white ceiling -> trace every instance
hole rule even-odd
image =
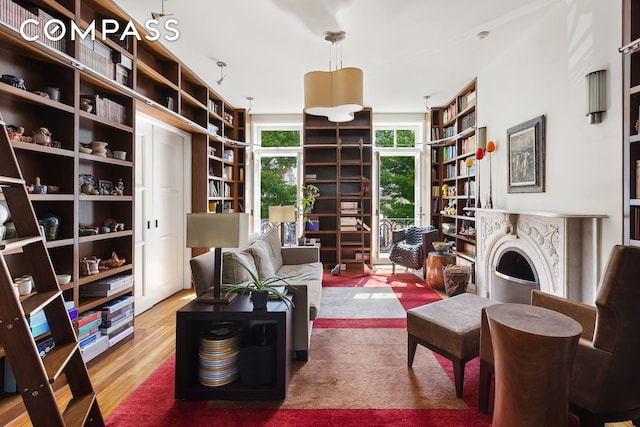
[[[521,35],[532,21],[540,18],[557,0],[184,0],[164,0],[164,11],[179,21],[180,39],[174,42],[164,42],[165,46],[231,104],[239,108],[249,108],[248,96],[254,97],[252,114],[301,113],[303,108],[303,75],[309,71],[329,69],[330,43],[324,40],[324,32],[342,30],[347,33],[342,45],[343,66],[360,67],[364,73],[364,103],[376,112],[393,113],[425,112],[424,95],[430,95],[429,106],[443,105],[476,76],[483,65]],[[122,9],[140,23],[151,18],[151,12],[161,12],[162,0],[114,0]],[[216,83],[220,76],[219,60],[227,63],[226,77],[220,87]],[[480,41],[476,35],[481,31],[489,31],[491,35]]]

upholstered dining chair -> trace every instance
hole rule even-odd
[[[392,263],[392,273],[395,274],[395,265],[397,264],[412,269],[420,269],[423,267],[425,256],[428,250],[433,249],[430,247],[426,247],[427,243],[431,247],[431,242],[437,240],[438,230],[431,226],[425,227],[410,226],[408,228],[392,231],[392,246],[390,250],[389,258]]]
[[[640,247],[616,245],[612,251],[596,299],[594,307],[537,291],[532,291],[532,304],[563,313],[579,322],[583,329],[576,353],[570,383],[570,411],[579,416],[581,426],[603,426],[607,422],[634,420],[634,425],[640,425]],[[481,325],[480,362],[480,383],[479,410],[487,412],[492,373],[493,357],[488,328],[484,317]]]

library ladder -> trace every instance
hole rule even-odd
[[[33,426],[104,426],[104,422],[88,372],[81,353],[74,328],[68,314],[60,287],[33,209],[20,168],[8,135],[6,125],[0,115],[0,186],[19,237],[0,241],[0,340],[6,359],[11,367]],[[55,345],[45,358],[41,358],[34,338],[31,333],[28,318],[39,310],[43,310]],[[20,298],[14,290],[12,270],[29,271],[36,290],[25,297]],[[72,398],[65,404],[60,402],[65,409],[60,411],[54,388],[55,381],[68,385]]]

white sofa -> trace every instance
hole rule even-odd
[[[250,281],[249,273],[234,260],[237,260],[264,278],[275,276],[282,277],[288,277],[287,282],[296,288],[292,290],[294,306],[292,313],[293,335],[293,351],[297,360],[308,360],[310,339],[313,320],[317,317],[321,299],[323,267],[319,259],[319,249],[315,247],[282,247],[277,229],[273,228],[266,233],[253,238],[247,247],[225,251],[223,255],[223,284],[236,284]]]

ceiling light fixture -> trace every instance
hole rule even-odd
[[[151,13],[153,19],[158,20],[160,20],[160,18],[168,16],[172,16],[174,14],[165,14],[164,9],[164,2],[168,0],[161,0],[161,11],[160,13],[154,12]]]
[[[426,110],[426,112],[430,112],[431,111],[431,107],[429,105],[429,101],[430,97],[429,95],[425,95],[424,98],[424,102]]]
[[[488,31],[481,31],[477,33],[476,36],[479,40],[482,40],[489,36],[490,32]]]
[[[325,39],[331,43],[330,52],[329,71],[314,71],[304,74],[305,113],[313,115],[326,116],[331,122],[344,122],[353,120],[354,113],[363,109],[363,73],[361,69],[352,67],[343,68],[341,43],[345,36],[344,31],[326,33]],[[335,69],[333,69],[331,58],[335,49]],[[338,48],[339,50],[339,65],[338,62]]]
[[[215,82],[219,85],[221,85],[226,76],[226,74],[224,74],[224,69],[227,65],[226,63],[222,61],[218,61],[217,64],[218,67],[220,67],[220,73],[221,77]]]
[[[250,96],[247,96],[246,98],[249,102],[249,107],[246,112],[248,113],[252,110],[252,106],[254,98]]]

